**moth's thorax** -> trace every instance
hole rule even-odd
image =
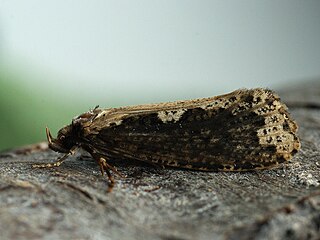
[[[102,111],[103,110],[99,109],[95,108],[96,109],[91,110],[80,115],[74,118],[73,118],[72,122],[72,126],[77,127],[86,127],[86,126],[91,124],[97,117]]]
[[[126,114],[122,113],[123,112],[119,113],[119,109],[101,109],[95,108],[76,117],[72,120],[72,124],[74,131],[83,137],[94,134],[98,134],[101,129],[119,125],[121,124],[122,120]]]

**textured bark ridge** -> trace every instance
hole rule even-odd
[[[73,155],[59,167],[50,169],[32,169],[32,164],[54,161],[59,155],[46,148],[46,144],[38,144],[6,152],[0,153],[0,225],[1,239],[54,239],[58,238],[89,239],[259,239],[317,239],[320,234],[320,90],[320,84],[315,82],[309,85],[304,84],[288,91],[279,92],[283,100],[287,103],[292,116],[300,126],[299,133],[302,146],[300,151],[289,163],[272,170],[245,172],[204,172],[173,169],[164,169],[138,163],[113,162],[120,172],[128,176],[124,178],[116,177],[116,185],[111,193],[107,193],[107,179],[101,175],[96,163],[88,156]]]

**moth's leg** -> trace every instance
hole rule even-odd
[[[114,180],[113,176],[111,174],[109,169],[111,169],[109,164],[107,164],[106,160],[104,158],[100,157],[98,161],[98,162],[100,169],[102,175],[104,176],[104,172],[106,172],[109,180],[110,182],[108,190],[108,192],[111,192],[114,186],[115,181]]]
[[[91,153],[92,157],[96,160],[100,168],[102,175],[104,175],[104,171],[108,170],[106,169],[110,170],[119,176],[123,178],[126,177],[118,171],[115,167],[110,164],[108,164],[106,158],[100,155],[101,154]]]
[[[110,183],[108,191],[111,192],[114,185],[115,181],[111,173],[110,174],[110,170],[112,170],[112,172],[120,176],[121,177],[125,177],[125,176],[118,172],[116,168],[113,166],[107,163],[106,159],[100,156],[94,155],[93,155],[97,162],[100,168],[102,174],[103,176],[105,171],[106,172]]]
[[[33,164],[32,167],[35,168],[48,168],[57,167],[61,165],[68,157],[74,154],[77,147],[75,146],[71,148],[70,151],[61,157],[57,159],[57,161],[53,163],[47,163]]]

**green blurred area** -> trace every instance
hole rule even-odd
[[[45,93],[35,87],[35,91],[30,91],[30,86],[26,87],[26,81],[19,81],[27,76],[20,75],[18,71],[13,71],[0,67],[0,110],[1,114],[0,119],[0,151],[22,145],[34,143],[45,140],[45,127],[49,126],[53,134],[63,126],[70,123],[71,119],[75,113],[81,111],[80,108],[59,102],[52,99],[47,99]]]
[[[12,64],[0,63],[0,152],[20,146],[36,143],[42,141],[46,141],[45,127],[48,126],[54,138],[57,132],[63,127],[71,123],[73,117],[77,116],[93,108],[98,104],[104,108],[125,105],[122,98],[117,96],[115,92],[109,91],[105,98],[99,98],[95,92],[87,94],[83,97],[83,89],[76,86],[68,92],[64,88],[64,83],[61,76],[57,76],[54,72],[47,71],[27,63],[16,61],[19,64]],[[48,84],[51,81],[57,81],[58,83],[53,90]],[[81,97],[75,97],[76,95]]]

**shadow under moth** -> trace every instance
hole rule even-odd
[[[77,148],[81,148],[88,152],[98,164],[102,174],[107,173],[110,182],[109,189],[115,184],[111,172],[121,175],[107,160],[114,158],[127,160],[134,159],[162,166],[167,166],[194,170],[213,171],[248,171],[258,169],[269,169],[289,160],[300,148],[300,141],[296,134],[297,130],[297,125],[290,115],[285,104],[281,102],[279,96],[269,89],[256,88],[258,89],[242,89],[223,95],[200,99],[105,109],[96,108],[80,115],[72,120],[71,124],[64,127],[58,132],[57,138],[52,137],[50,131],[46,128],[49,149],[65,154],[54,163],[38,164],[33,166],[42,168],[59,166],[66,158],[74,153]]]

